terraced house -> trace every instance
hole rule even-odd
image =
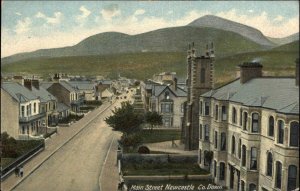
[[[42,134],[44,131],[46,119],[46,113],[40,110],[40,106],[41,102],[39,97],[35,95],[29,90],[23,86],[18,83],[14,82],[3,82],[1,85],[1,104],[2,102],[1,111],[1,132],[7,132],[8,134],[16,139],[29,139]]]
[[[262,75],[262,65],[256,62],[252,63],[244,63],[240,65],[240,78],[237,79],[223,86],[200,95],[199,100],[199,163],[202,168],[208,168],[209,164],[205,157],[207,152],[212,151],[213,155],[211,172],[216,184],[222,185],[234,190],[248,190],[252,191],[257,190],[263,191],[280,190],[291,190],[299,188],[299,72],[299,61],[297,58],[296,63],[296,77],[267,77]]]

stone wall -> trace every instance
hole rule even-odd
[[[123,154],[122,157],[122,162],[125,163],[134,163],[138,164],[145,163],[157,163],[159,164],[171,162],[169,163],[197,163],[198,157],[197,155],[188,155],[168,154]]]

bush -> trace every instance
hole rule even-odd
[[[141,136],[137,133],[133,133],[131,134],[123,134],[121,137],[120,142],[119,140],[120,145],[124,146],[122,147],[128,147],[126,148],[131,147],[136,148],[137,146],[141,144],[142,140]]]
[[[140,148],[139,146],[138,153],[141,154],[150,154],[150,149],[149,148],[145,146],[141,146]]]
[[[84,101],[84,104],[87,105],[93,105],[98,106],[102,105],[102,102],[99,100],[91,100],[89,101]]]

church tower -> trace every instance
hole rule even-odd
[[[204,93],[212,89],[213,89],[214,59],[214,50],[213,43],[211,43],[211,46],[207,45],[205,55],[198,57],[196,55],[196,50],[192,42],[192,48],[189,44],[189,48],[187,52],[187,78],[186,82],[188,94],[187,95],[187,101],[185,104],[184,117],[182,125],[182,140],[185,145],[185,150],[193,150],[198,149],[199,145],[199,96]]]

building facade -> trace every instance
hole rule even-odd
[[[211,166],[210,171],[216,184],[224,186],[231,190],[251,191],[292,190],[299,188],[299,88],[297,80],[293,77],[266,77],[262,76],[262,65],[259,63],[244,63],[240,65],[240,78],[223,86],[200,95],[199,104],[199,163],[202,168],[207,168]],[[206,153],[213,151],[213,157],[212,161],[207,161]],[[298,79],[299,61],[296,61],[296,79]]]

